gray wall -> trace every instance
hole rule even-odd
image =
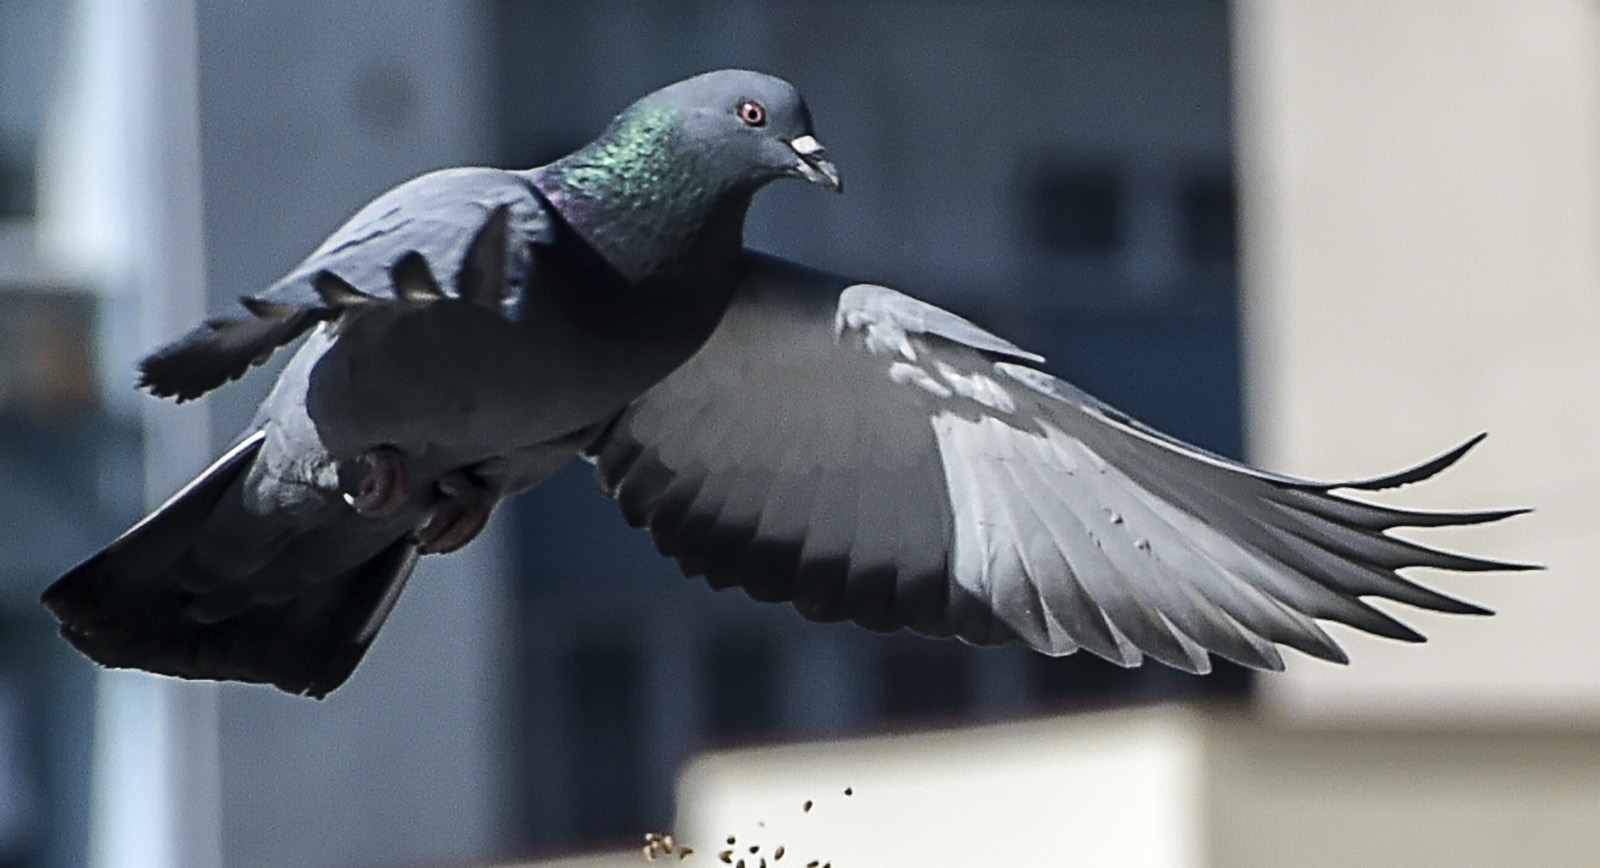
[[[407,2],[202,4],[199,33],[207,266],[213,310],[227,310],[237,295],[264,287],[308,252],[358,206],[391,185],[433,167],[486,161],[496,132],[487,104],[484,8],[478,4]],[[229,865],[375,865],[474,861],[498,851],[500,802],[497,769],[503,738],[496,726],[496,641],[509,629],[498,597],[505,572],[492,535],[458,556],[424,563],[355,679],[321,704],[258,688],[226,687],[221,696],[224,857]],[[245,423],[270,379],[260,372],[211,399],[218,448]]]

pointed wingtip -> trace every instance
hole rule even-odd
[[[1459,520],[1454,524],[1483,524],[1495,522],[1521,515],[1533,513],[1534,509],[1530,507],[1520,507],[1503,509],[1456,513]]]
[[[1458,461],[1487,436],[1487,432],[1481,432],[1460,445],[1434,458],[1408,469],[1395,473],[1364,480],[1337,483],[1328,487],[1372,491],[1398,487],[1425,480],[1443,471]]]

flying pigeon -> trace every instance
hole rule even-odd
[[[1402,578],[1401,567],[1508,571],[1520,565],[1447,553],[1388,535],[1393,528],[1484,523],[1522,511],[1425,512],[1368,505],[1335,489],[1375,490],[1425,479],[1455,462],[1477,439],[1411,470],[1358,482],[1316,482],[1259,471],[1169,438],[1039,369],[1039,357],[953,314],[896,291],[808,269],[743,247],[742,224],[753,195],[771,180],[793,176],[839,191],[841,178],[814,133],[807,105],[786,81],[732,69],[691,78],[641,98],[582,149],[535,170],[460,168],[425,174],[370,202],[278,283],[141,361],[141,385],[157,396],[195,399],[309,333],[242,436],[207,470],[158,509],[43,592],[68,641],[99,663],[191,678],[260,682],[319,699],[345,682],[366,652],[421,554],[454,551],[478,535],[499,499],[537,484],[580,455],[595,464],[600,488],[687,573],[766,601],[790,601],[803,617],[989,644],[1017,641],[1053,656],[1085,650],[1128,667],[1150,657],[1189,672],[1207,672],[1212,653],[1254,668],[1283,669],[1280,644],[1338,663],[1347,659],[1316,618],[1411,642],[1423,637],[1362,600],[1375,595],[1446,613],[1486,612]]]

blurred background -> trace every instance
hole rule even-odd
[[[1600,359],[1600,5],[1580,0],[1335,4],[1205,0],[1013,2],[386,2],[201,4],[192,0],[0,0],[0,564],[0,866],[409,866],[566,859],[572,864],[632,864],[644,831],[680,828],[709,862],[724,833],[819,805],[810,845],[840,864],[970,864],[994,861],[1132,865],[1577,864],[1600,849],[1600,611],[1596,389]],[[794,613],[685,580],[597,494],[584,466],[507,505],[485,537],[460,554],[426,561],[351,683],[320,704],[257,688],[98,672],[57,638],[37,593],[205,466],[247,421],[277,367],[190,406],[164,406],[132,390],[137,356],[280,276],[362,203],[405,178],[449,164],[537,165],[588,141],[620,107],[661,84],[723,65],[759,68],[797,83],[848,185],[843,199],[780,184],[759,196],[746,237],[752,246],[911,292],[957,310],[1051,359],[1048,368],[1156,426],[1207,448],[1300,475],[1355,478],[1407,466],[1485,428],[1495,435],[1446,477],[1389,500],[1434,508],[1537,505],[1537,515],[1428,541],[1551,566],[1546,573],[1447,578],[1444,589],[1499,610],[1491,621],[1398,613],[1433,638],[1418,648],[1335,632],[1352,653],[1348,669],[1291,654],[1289,673],[1255,677],[1230,666],[1198,679],[1155,665],[1127,672],[1084,655],[1058,659],[804,622]]]

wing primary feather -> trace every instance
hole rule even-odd
[[[1084,476],[1098,490],[1101,501],[1110,505],[1134,539],[1130,559],[1149,558],[1151,571],[1144,571],[1147,589],[1161,612],[1180,629],[1206,649],[1242,665],[1275,671],[1283,669],[1282,658],[1269,640],[1277,636],[1298,637],[1297,625],[1285,623],[1280,610],[1263,610],[1259,603],[1242,595],[1243,583],[1198,550],[1197,534],[1210,530],[1182,521],[1159,496],[1149,492],[1114,466],[1108,465],[1101,472]]]
[[[457,291],[461,299],[493,311],[501,310],[506,280],[506,266],[510,204],[506,203],[495,208],[469,244],[458,275]]]
[[[1401,509],[1360,502],[1328,492],[1297,488],[1276,487],[1272,498],[1284,504],[1342,524],[1355,525],[1371,530],[1386,530],[1403,527],[1434,527],[1461,526],[1489,523],[1531,512],[1527,508],[1475,511],[1424,511]]]
[[[647,525],[656,509],[660,499],[673,482],[674,475],[657,461],[648,447],[635,454],[639,459],[631,463],[631,468],[613,490],[612,497],[616,500],[626,522],[630,527],[641,528]]]
[[[1279,511],[1294,532],[1302,538],[1361,563],[1388,570],[1410,567],[1430,567],[1464,572],[1528,570],[1534,567],[1485,559],[1443,551],[1380,533],[1350,526],[1265,498],[1263,502]]]
[[[735,568],[742,575],[753,578],[746,581],[747,591],[753,598],[772,602],[792,600],[796,592],[797,573],[807,532],[807,519],[814,505],[814,493],[800,464],[802,454],[811,441],[811,432],[797,430],[791,436],[768,485],[754,539]],[[756,576],[768,576],[767,582],[757,582],[759,589],[751,583]]]
[[[1100,508],[1063,497],[1063,501],[1086,540],[1092,545],[1079,547],[1086,554],[1092,552],[1105,567],[1084,572],[1086,586],[1116,627],[1143,652],[1171,666],[1190,672],[1209,670],[1209,661],[1195,661],[1188,643],[1174,631],[1149,598],[1143,584],[1127,571],[1134,566],[1104,539],[1105,532],[1095,530],[1102,520],[1110,525],[1110,517],[1091,512]],[[1097,470],[1082,465],[1078,457],[1062,450],[1071,440],[1052,438],[1051,445],[1056,455],[1080,479]]]
[[[374,303],[377,299],[362,292],[336,274],[326,269],[317,273],[312,279],[313,290],[325,305],[335,308],[342,308]]]
[[[857,474],[859,492],[854,510],[855,524],[850,545],[850,570],[845,588],[845,603],[852,621],[876,632],[886,632],[902,626],[895,616],[895,573],[897,541],[895,531],[899,525],[897,499],[900,492],[893,489],[884,465],[870,463]],[[864,457],[876,454],[872,446],[859,447],[849,454]]]
[[[1000,454],[1000,447],[1009,446],[1007,437],[993,426],[985,425],[991,452],[970,463],[974,481],[969,491],[979,497],[980,527],[988,529],[982,538],[981,587],[989,611],[1032,647],[1049,649],[1054,646],[1051,628],[1034,582],[1041,570],[1029,548],[1031,534],[1022,527],[1022,516],[1013,510],[1012,492],[1000,477],[1009,469],[1009,456]]]
[[[1082,514],[1083,507],[1071,498],[1060,497],[1062,519],[1073,522],[1064,538],[1073,546],[1066,554],[1083,585],[1112,625],[1138,650],[1179,669],[1194,667],[1188,651],[1151,608],[1149,604],[1128,582],[1108,556],[1102,542]],[[1072,456],[1057,453],[1057,459],[1066,474],[1078,472]],[[984,417],[976,425],[1003,425],[999,420]],[[1123,665],[1135,665],[1124,658],[1113,660]],[[961,446],[958,441],[957,449],[974,450],[971,445]],[[958,438],[963,441],[974,434],[961,434]]]
[[[713,535],[719,506],[728,493],[729,478],[724,474],[710,473],[703,480],[693,500],[686,509],[675,533],[675,559],[686,576],[703,576],[717,589],[729,586],[717,583],[728,579],[724,576],[713,577],[706,574],[707,559],[712,555]]]
[[[1115,569],[1078,517],[1059,486],[1067,483],[1068,479],[1056,479],[1056,485],[1019,486],[1025,497],[1032,493],[1045,500],[1039,512],[1065,517],[1073,526],[1061,529],[1056,522],[1044,522],[1066,568],[1066,582],[1040,584],[1041,595],[1052,615],[1067,631],[1074,641],[1105,659],[1125,667],[1137,666],[1142,658],[1138,643],[1129,641],[1126,631],[1117,629],[1110,611],[1090,587],[1095,584],[1102,593],[1114,593]],[[1072,471],[1051,454],[1036,456],[1037,465],[1070,477]],[[1096,582],[1094,577],[1103,575],[1109,579]],[[1059,595],[1060,590],[1067,592],[1065,599]]]
[[[1317,576],[1334,589],[1350,596],[1381,596],[1421,608],[1456,614],[1491,615],[1487,609],[1431,590],[1407,580],[1388,569],[1372,566],[1330,550],[1318,540],[1310,539],[1287,528],[1263,523],[1263,529],[1279,540],[1285,550],[1294,552],[1294,559],[1305,566],[1307,572]]]
[[[955,635],[975,644],[984,644],[998,620],[988,603],[988,550],[990,546],[991,523],[981,514],[986,492],[976,478],[976,468],[981,457],[966,422],[950,414],[938,414],[931,420],[945,473],[952,518],[952,546],[949,569],[952,586],[948,593],[946,617]]]
[[[932,636],[948,636],[949,571],[950,516],[943,472],[934,456],[926,456],[928,463],[900,468],[905,480],[897,496],[906,507],[899,511],[898,549],[895,555],[895,586],[893,591],[896,620],[913,631]],[[930,447],[938,450],[931,431],[927,430],[927,441]]]
[[[603,443],[585,452],[595,460],[595,475],[598,486],[606,497],[615,498],[620,487],[632,471],[644,448],[639,440],[624,433],[620,434],[607,433]]]
[[[1487,432],[1481,432],[1453,449],[1434,458],[1410,468],[1394,473],[1363,480],[1323,484],[1319,486],[1307,486],[1328,489],[1380,490],[1402,486],[1428,479],[1454,464],[1487,436]]]
[[[1049,502],[1057,496],[1046,483],[1043,473],[1048,464],[1046,455],[1024,455],[1024,466],[1039,473],[1024,473],[1019,465],[1010,463],[1004,465],[1025,505],[1038,517],[1044,539],[1049,541],[1050,563],[1033,580],[1052,640],[1052,646],[1037,649],[1056,655],[1071,653],[1081,646],[1102,657],[1121,663],[1119,646],[1097,605],[1082,586],[1066,556],[1067,547],[1061,537],[1061,530],[1047,517],[1059,511],[1059,503],[1053,507]],[[1059,634],[1065,641],[1057,646]]]
[[[1203,586],[1207,596],[1244,627],[1272,642],[1289,646],[1315,657],[1338,663],[1348,663],[1348,656],[1311,618],[1268,593],[1245,576],[1241,567],[1227,565],[1227,560],[1239,564],[1241,556],[1254,570],[1271,569],[1251,551],[1241,547],[1181,507],[1159,498],[1152,498],[1146,503],[1163,521],[1193,544],[1186,551],[1212,571],[1216,580]]]
[[[782,583],[782,577],[760,576],[744,573],[737,568],[754,541],[759,527],[760,508],[771,482],[770,471],[749,465],[739,467],[730,473],[725,496],[718,505],[709,531],[705,567],[708,577],[715,575],[714,585],[722,587],[742,585],[749,594],[757,586],[764,586],[774,581]]]
[[[283,303],[246,295],[240,296],[238,300],[241,305],[254,316],[264,319],[283,319],[305,310],[299,305]]]
[[[439,300],[445,297],[437,282],[425,257],[417,251],[408,251],[395,262],[391,268],[390,277],[399,297],[407,301],[425,303]]]
[[[1105,462],[1082,444],[1049,427],[1049,440],[1058,451],[1079,450],[1083,472],[1078,475],[1100,504],[1114,515],[1101,534],[1109,557],[1164,619],[1201,647],[1247,666],[1279,670],[1283,663],[1275,650],[1244,628],[1202,592],[1197,568],[1167,576],[1162,568],[1165,558],[1181,558],[1189,544],[1138,496],[1144,490],[1112,464]],[[1209,669],[1209,661],[1196,659],[1196,668]]]
[[[706,478],[702,472],[680,472],[656,502],[648,520],[647,525],[657,550],[664,556],[675,558],[682,550],[682,544],[679,537],[680,529]]]
[[[1318,569],[1272,533],[1238,501],[1216,492],[1218,486],[1159,465],[1147,465],[1157,457],[1169,460],[1174,453],[1143,454],[1131,450],[1125,456],[1124,469],[1138,468],[1141,476],[1156,480],[1168,497],[1190,514],[1205,517],[1205,523],[1220,529],[1236,554],[1230,565],[1236,574],[1268,595],[1311,617],[1337,621],[1375,634],[1406,641],[1423,641],[1422,635],[1389,616],[1322,583]],[[1241,474],[1237,479],[1270,485]]]
[[[794,606],[805,618],[818,621],[836,621],[848,616],[843,604],[845,584],[850,567],[850,544],[858,493],[854,468],[831,468],[818,479],[812,510],[796,576]]]

